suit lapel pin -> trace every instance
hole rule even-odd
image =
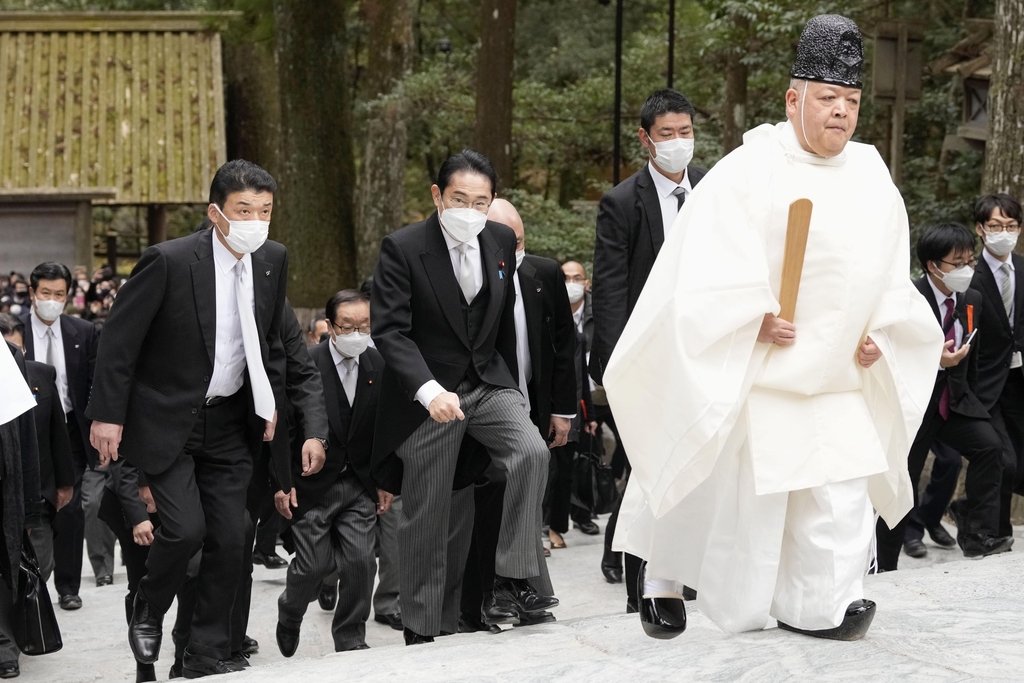
[[[536,289],[537,293],[541,293],[542,292],[542,288],[539,287]]]
[[[504,278],[504,274],[505,262],[503,261],[499,261],[499,279],[503,279]]]
[[[265,274],[267,275],[265,276],[270,276],[271,272],[270,270],[267,270]]]

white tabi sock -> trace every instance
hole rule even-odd
[[[643,597],[648,599],[655,598],[673,598],[683,600],[682,589],[682,585],[678,581],[652,578],[645,578],[644,583],[644,593]]]

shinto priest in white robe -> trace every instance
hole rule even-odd
[[[913,507],[906,458],[933,388],[944,339],[925,301],[909,278],[909,228],[903,201],[875,147],[850,141],[841,155],[828,159],[803,151],[789,122],[749,130],[742,145],[709,171],[681,211],[609,363],[603,383],[632,467],[617,526],[613,547],[648,560],[647,577],[678,581],[698,590],[698,608],[727,632],[764,629],[770,616],[802,629],[827,629],[841,624],[848,604],[864,597],[862,585],[873,547],[874,509],[892,527]],[[764,315],[781,311],[778,302],[789,204],[800,197],[812,200],[813,210],[795,317],[796,343],[785,348],[756,341]],[[884,354],[869,370],[859,366],[855,353],[868,335]]]

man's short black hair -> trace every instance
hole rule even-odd
[[[695,109],[686,96],[677,90],[671,89],[660,89],[652,94],[643,105],[640,118],[643,129],[649,134],[657,117],[670,113],[687,114],[693,119],[696,113]]]
[[[35,267],[30,275],[30,285],[33,290],[37,289],[40,281],[45,280],[58,280],[63,279],[66,283],[68,293],[70,294],[73,280],[70,270],[62,264],[54,262],[45,262]]]
[[[498,178],[495,170],[489,159],[484,155],[472,149],[467,148],[453,155],[443,162],[438,172],[436,183],[442,193],[449,184],[454,174],[461,172],[468,172],[475,173],[485,176],[491,182],[491,196],[495,195],[497,191]]]
[[[25,327],[24,323],[17,317],[9,313],[0,313],[0,336],[6,337],[18,332],[24,338]]]
[[[922,269],[927,272],[929,262],[935,262],[943,260],[951,252],[967,252],[973,255],[975,247],[975,235],[965,225],[958,223],[942,223],[928,227],[920,237],[917,246],[917,255]]]
[[[275,180],[269,173],[259,166],[242,158],[226,162],[218,169],[211,184],[209,202],[223,208],[224,203],[230,194],[243,191],[276,193],[277,187]]]
[[[994,209],[999,208],[1004,216],[1016,220],[1018,224],[1024,222],[1021,204],[1008,194],[999,193],[983,196],[976,202],[974,210],[975,223],[984,224],[991,218]]]
[[[352,289],[346,289],[338,292],[331,297],[328,301],[325,308],[326,318],[332,323],[336,320],[337,311],[339,306],[347,303],[361,302],[370,303],[370,297],[358,290]]]

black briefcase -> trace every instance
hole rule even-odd
[[[35,552],[27,534],[24,534],[23,540],[17,592],[14,605],[13,626],[15,641],[21,652],[27,655],[40,655],[49,654],[60,650],[63,644],[59,627],[46,585],[42,578]]]
[[[573,461],[572,503],[595,514],[605,514],[613,511],[619,500],[619,493],[612,468],[608,465],[603,464],[600,454],[596,452],[594,436],[581,431],[580,448]]]

